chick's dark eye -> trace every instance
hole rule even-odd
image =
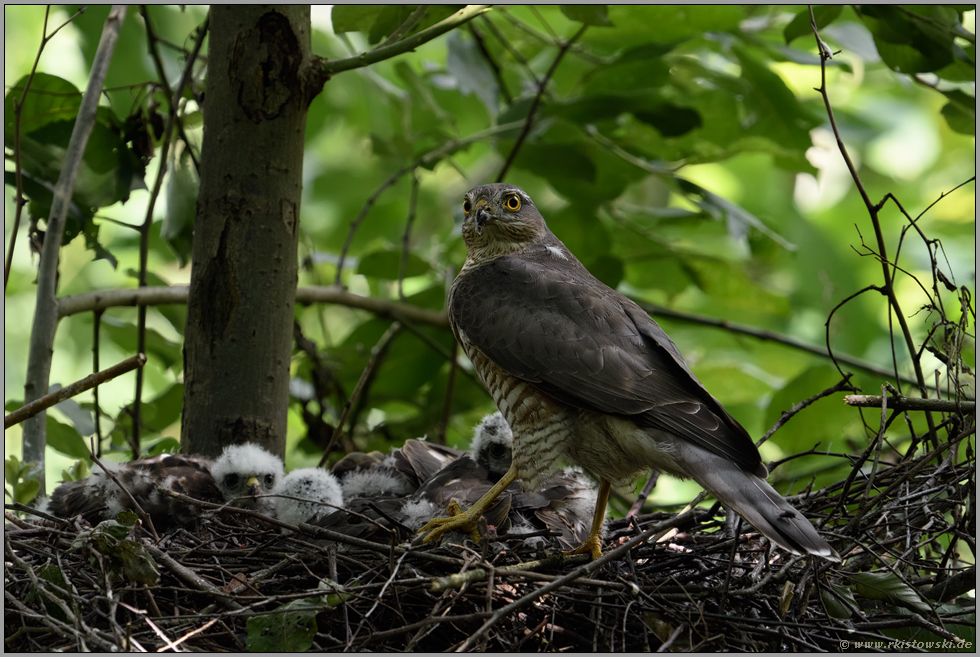
[[[465,213],[469,213],[471,211],[472,207],[472,203],[468,200],[464,200],[463,204],[463,208]]]
[[[508,210],[515,211],[519,210],[521,207],[521,201],[519,196],[515,195],[510,195],[505,201],[505,205]]]
[[[265,483],[267,486],[271,486],[274,482],[275,478],[273,474],[267,474],[265,477]]]
[[[237,475],[233,474],[226,476],[225,481],[226,486],[230,488],[234,488],[238,486],[239,480]]]
[[[500,458],[506,455],[507,450],[505,446],[499,443],[495,443],[490,446],[489,451],[490,455],[496,458]]]

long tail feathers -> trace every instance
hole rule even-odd
[[[780,546],[798,554],[810,554],[838,562],[842,559],[839,555],[818,533],[811,523],[785,500],[766,481],[751,473],[745,471],[736,464],[696,446],[684,445],[681,456],[688,474],[726,506],[740,515],[765,536]]]

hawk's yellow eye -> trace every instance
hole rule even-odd
[[[472,203],[468,200],[464,200],[463,204],[463,208],[464,212],[468,214],[471,211],[472,207]]]
[[[521,200],[519,196],[515,194],[511,194],[505,201],[505,206],[508,210],[515,211],[519,210],[521,207]]]

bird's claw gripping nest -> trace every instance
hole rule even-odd
[[[478,543],[482,540],[478,528],[477,522],[481,515],[480,513],[472,513],[473,507],[464,513],[456,499],[450,501],[446,511],[450,517],[442,518],[434,518],[417,531],[421,533],[428,532],[422,539],[424,543],[440,540],[445,534],[451,531],[461,531],[469,534],[473,541]]]

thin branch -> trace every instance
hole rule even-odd
[[[656,524],[651,528],[598,558],[539,588],[494,612],[492,616],[458,648],[456,652],[465,652],[471,648],[477,640],[493,626],[509,615],[529,605],[546,594],[589,574],[610,562],[618,560],[627,554],[629,550],[655,537],[661,532],[687,520],[695,509],[691,508],[686,511],[660,523]]]
[[[143,366],[147,360],[144,354],[140,353],[102,371],[89,375],[78,381],[25,405],[5,416],[5,429],[15,425],[35,415],[48,408],[83,392],[126,373]]]
[[[922,397],[927,396],[927,386],[920,363],[916,356],[917,351],[904,313],[899,302],[894,285],[894,274],[889,271],[884,235],[878,217],[880,206],[871,202],[855,166],[852,161],[840,135],[830,100],[826,82],[826,62],[830,55],[820,37],[812,7],[808,5],[811,29],[815,37],[820,54],[821,68],[821,85],[817,90],[822,97],[838,148],[845,162],[852,179],[865,205],[874,230],[878,248],[878,254],[882,260],[882,272],[884,280],[883,292],[887,295],[892,312],[888,315],[894,315],[899,324],[916,377],[916,382]],[[938,438],[931,414],[927,413],[926,418],[934,445],[938,444]]]
[[[487,15],[484,15],[481,19],[482,22],[517,63],[524,69],[528,76],[529,80],[537,84],[539,80],[536,73],[531,68],[525,57],[511,44]]]
[[[402,250],[400,255],[397,285],[398,297],[400,301],[405,302],[403,286],[403,281],[410,252],[410,243],[412,227],[415,219],[419,186],[419,180],[417,175],[413,175],[408,217],[402,239]]]
[[[357,295],[335,286],[318,287],[298,287],[296,293],[296,302],[305,305],[317,303],[335,304],[367,311],[382,317],[403,318],[414,323],[449,329],[448,318],[445,312],[425,309],[409,304]],[[142,288],[93,291],[58,298],[58,316],[62,318],[89,311],[118,307],[166,305],[180,305],[188,303],[188,286],[149,286]]]
[[[469,23],[468,28],[481,54],[492,70],[495,79],[503,97],[506,105],[510,105],[513,99],[508,89],[500,67],[487,48],[484,37],[477,29],[474,23]]]
[[[896,378],[892,371],[853,356],[834,354],[829,347],[825,348],[803,342],[795,338],[735,322],[689,313],[684,313],[636,300],[639,306],[654,317],[662,317],[702,325],[720,328],[733,333],[745,335],[764,341],[769,341],[829,359],[836,363],[844,363],[879,376]],[[838,366],[841,376],[847,375]],[[904,381],[912,381],[906,377],[902,377]]]
[[[296,289],[296,302],[305,305],[320,303],[333,304],[364,310],[380,316],[443,329],[450,329],[446,312],[420,308],[411,304],[354,294],[338,286],[303,286]],[[137,289],[98,290],[58,298],[58,316],[62,318],[94,310],[142,305],[187,304],[188,286],[149,286]],[[689,313],[684,313],[639,301],[639,305],[654,317],[660,317],[712,327],[780,344],[849,365],[879,376],[895,378],[891,371],[853,356],[829,354],[826,349],[800,341],[794,338],[735,322]],[[911,381],[906,376],[903,381]]]
[[[355,234],[371,209],[382,193],[397,182],[402,176],[419,168],[428,166],[445,156],[471,144],[520,126],[523,121],[517,121],[492,127],[465,138],[451,141],[434,150],[427,153],[408,165],[397,171],[380,186],[365,203],[358,215],[351,223],[348,233],[338,259],[335,285],[340,286],[344,264]]]
[[[361,393],[367,381],[377,368],[381,357],[386,351],[391,341],[401,331],[401,324],[397,321],[392,323],[372,350],[369,360],[354,390],[345,405],[336,425],[333,435],[325,448],[318,467],[323,467],[329,457],[332,447],[338,440],[343,430],[343,426],[350,414],[354,401],[359,399]]]
[[[546,89],[547,85],[557,70],[558,66],[569,49],[584,33],[589,26],[584,23],[571,38],[560,45],[559,50],[548,71],[538,84],[538,89],[529,109],[522,131],[497,177],[496,182],[502,182],[519,151],[529,134],[533,124],[536,113]]]
[[[321,68],[323,75],[328,78],[333,75],[345,71],[365,67],[394,57],[409,52],[457,27],[490,10],[490,5],[468,5],[442,21],[397,42],[345,59],[323,61]]]
[[[637,516],[656,485],[659,478],[660,472],[655,469],[651,469],[650,473],[644,486],[626,515],[629,518]]]
[[[805,408],[822,398],[843,390],[857,391],[858,389],[851,385],[849,381],[852,375],[849,372],[843,379],[833,386],[796,404],[788,411],[783,411],[778,421],[767,431],[765,435],[756,442],[756,446],[759,447],[764,443],[790,419]]]
[[[99,395],[99,388],[97,384],[93,389],[93,395],[94,407],[93,411],[95,427],[95,431],[93,453],[100,457],[102,456],[102,445],[101,410]],[[102,316],[104,311],[100,310],[93,311],[93,372],[98,372],[101,370],[100,359],[100,331]]]
[[[393,44],[401,39],[403,35],[411,31],[421,20],[429,8],[429,5],[419,5],[397,29],[382,43],[372,50],[376,50]]]
[[[98,457],[93,454],[90,455],[91,460],[110,478],[130,502],[133,506],[133,510],[141,520],[150,530],[155,542],[159,543],[160,538],[150,517],[135,498],[129,489],[126,488],[119,480],[115,473],[104,465]]]
[[[590,556],[585,554],[573,555],[568,555],[558,552],[546,558],[499,567],[488,570],[484,568],[475,568],[462,572],[434,579],[429,586],[430,592],[438,592],[461,587],[465,584],[486,580],[491,572],[498,573],[511,573],[516,571],[521,574],[533,572],[539,570],[548,570],[557,569],[570,564],[586,563],[590,560]]]
[[[902,411],[933,411],[947,413],[956,413],[971,414],[975,413],[976,401],[958,401],[927,398],[917,398],[888,396],[887,401],[887,407],[893,410]],[[868,395],[846,395],[843,400],[848,406],[878,408],[882,406],[882,396]]]
[[[191,588],[205,592],[216,599],[224,608],[236,611],[244,609],[241,605],[195,572],[181,564],[155,545],[145,545],[154,560],[164,565],[179,579]]]
[[[48,390],[54,339],[58,321],[58,308],[57,291],[60,250],[67,215],[75,182],[89,136],[96,122],[99,99],[116,41],[126,13],[126,5],[115,5],[109,12],[93,62],[91,75],[76,118],[65,156],[64,164],[56,184],[40,261],[37,283],[37,298],[30,342],[30,348],[25,386],[25,403],[31,402],[47,394]],[[44,489],[45,415],[43,411],[24,424],[23,455],[25,461],[36,463],[36,477]]]

